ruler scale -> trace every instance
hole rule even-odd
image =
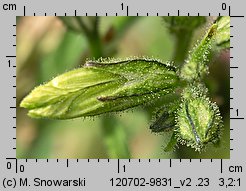
[[[99,189],[108,190],[203,190],[207,189],[232,190],[246,190],[245,177],[245,151],[244,146],[246,142],[244,135],[246,135],[245,122],[245,100],[246,92],[244,87],[246,67],[243,60],[245,52],[243,45],[246,40],[245,17],[242,3],[227,0],[219,2],[209,1],[199,2],[190,0],[186,2],[173,1],[169,2],[157,1],[146,2],[140,1],[107,1],[99,2],[92,0],[88,2],[74,1],[65,2],[33,1],[23,1],[17,2],[5,1],[0,3],[2,32],[1,37],[1,77],[2,99],[1,106],[2,124],[0,138],[1,150],[0,165],[1,173],[0,177],[1,183],[1,190],[79,190],[95,190]],[[40,16],[38,15],[81,16],[122,16],[208,16],[229,15],[231,19],[230,76],[230,131],[231,159],[113,159],[16,159],[16,152],[16,51],[16,16]]]

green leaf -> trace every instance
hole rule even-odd
[[[181,69],[180,77],[188,81],[201,80],[204,75],[209,73],[208,72],[208,64],[210,60],[212,52],[212,47],[214,43],[214,38],[213,38],[215,34],[217,29],[217,25],[213,24],[204,37],[193,49],[190,53],[188,58]]]
[[[196,149],[196,150],[200,151],[204,148],[206,144],[210,142],[215,143],[219,140],[220,132],[223,125],[218,106],[214,103],[211,102],[207,96],[207,90],[204,85],[198,84],[192,84],[185,88],[182,95],[182,103],[179,110],[177,112],[176,120],[178,128],[175,129],[177,138],[180,144],[186,144],[186,145]]]
[[[187,55],[191,40],[192,40],[193,34],[195,30],[206,22],[206,17],[201,16],[197,17],[183,16],[173,16],[169,17],[163,17],[164,21],[166,22],[170,32],[172,34],[175,36],[175,48],[173,56],[173,60],[177,66],[181,66]]]
[[[230,17],[222,16],[224,17],[219,17],[214,24],[212,24],[210,28],[206,34],[200,42],[194,47],[185,63],[181,69],[180,75],[182,79],[184,79],[188,81],[201,80],[204,76],[204,75],[208,74],[208,65],[211,59],[213,52],[217,52],[221,50],[227,48],[227,50],[230,46]]]
[[[157,60],[141,58],[143,59],[131,59],[119,61],[117,60],[107,60],[89,61],[85,63],[84,67],[76,69],[58,76],[49,82],[36,88],[22,101],[20,106],[29,109],[29,115],[32,117],[36,117],[64,119],[89,116],[93,116],[109,112],[121,111],[133,107],[151,102],[153,99],[157,99],[161,96],[172,93],[179,83],[179,80],[175,68],[169,64],[164,64]]]
[[[222,16],[217,19],[216,23],[218,27],[217,26],[217,31],[214,37],[215,38],[215,42],[218,50],[225,49],[229,49],[230,47],[230,16]]]

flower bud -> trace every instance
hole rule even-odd
[[[178,78],[175,67],[174,67],[169,64],[165,64],[153,59],[143,59],[130,59],[121,61],[115,60],[109,60],[89,61],[85,63],[84,67],[77,69],[71,71],[58,76],[49,82],[36,88],[22,101],[20,106],[29,109],[29,115],[32,117],[38,117],[62,119],[69,119],[78,117],[93,116],[109,112],[115,112],[120,111],[140,105],[149,103],[154,99],[167,94],[172,93],[178,84]]]

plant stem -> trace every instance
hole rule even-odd
[[[97,59],[103,56],[103,52],[101,40],[98,29],[98,25],[99,19],[97,16],[93,24],[93,28],[91,32],[90,33],[89,35],[88,33],[88,39],[90,46],[91,54],[93,55],[95,59]]]
[[[99,58],[103,56],[102,45],[101,46],[101,41],[98,29],[98,18],[96,19],[95,20],[93,24],[93,29],[91,30],[84,24],[83,20],[80,19],[80,17],[76,17],[77,21],[82,29],[83,29],[84,33],[86,36],[90,47],[91,53],[91,54],[95,59]]]
[[[176,66],[181,67],[181,66],[186,58],[188,51],[192,36],[193,32],[192,31],[182,30],[178,32],[177,31],[176,36],[175,51],[173,56],[173,60]]]
[[[88,36],[88,40],[91,52],[91,55],[96,59],[97,59],[103,56],[102,46],[101,44],[101,40],[97,31],[94,31],[93,33]]]

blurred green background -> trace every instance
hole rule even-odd
[[[125,111],[118,114],[108,114],[92,118],[68,120],[63,120],[33,119],[27,116],[27,110],[17,107],[17,148],[16,152],[17,158],[229,158],[230,151],[229,132],[229,98],[230,94],[229,89],[230,84],[229,79],[229,52],[225,51],[216,57],[210,67],[210,75],[206,78],[206,83],[209,89],[212,100],[217,102],[220,108],[225,126],[223,132],[220,144],[216,146],[210,144],[205,152],[199,153],[182,145],[174,151],[166,153],[163,149],[170,139],[170,133],[162,134],[154,134],[148,129],[152,118],[152,112],[154,108],[137,108]],[[58,75],[77,67],[82,66],[86,59],[94,57],[85,34],[84,33],[68,29],[59,17],[39,17],[17,17],[17,106],[19,106],[20,102],[34,87],[47,81]],[[98,31],[103,52],[103,57],[116,57],[123,58],[133,56],[146,56],[160,59],[164,61],[171,61],[175,50],[175,39],[169,32],[165,23],[161,17],[100,17],[98,25]],[[192,36],[191,47],[199,38],[200,40],[212,18],[207,18],[207,23],[198,29]]]

